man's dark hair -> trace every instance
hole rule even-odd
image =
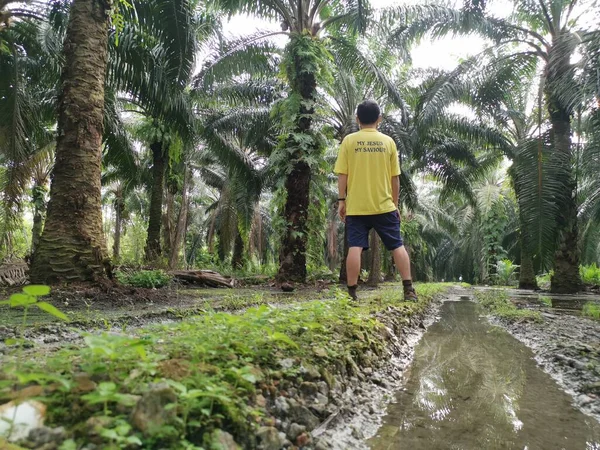
[[[379,106],[375,101],[371,100],[366,100],[357,106],[357,115],[359,120],[361,124],[367,125],[371,125],[376,123],[381,113]]]

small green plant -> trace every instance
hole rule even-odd
[[[17,293],[10,296],[8,300],[1,301],[0,305],[6,304],[13,308],[23,308],[23,317],[22,322],[19,327],[19,339],[9,339],[5,340],[5,345],[19,345],[19,355],[17,361],[17,371],[21,360],[22,352],[25,343],[24,332],[27,325],[27,316],[30,307],[34,306],[47,313],[55,317],[65,321],[69,320],[65,314],[49,303],[44,301],[39,301],[39,297],[47,296],[51,291],[49,286],[41,285],[31,285],[23,287],[22,293]]]
[[[542,321],[541,316],[539,312],[526,309],[520,309],[516,307],[504,290],[494,290],[492,291],[479,291],[475,292],[475,297],[479,304],[480,304],[493,315],[512,322],[513,321],[525,320]]]
[[[544,305],[548,307],[552,307],[552,300],[550,297],[546,296],[539,296],[539,301]]]
[[[98,385],[96,390],[90,393],[84,395],[80,397],[90,405],[103,404],[103,412],[105,416],[109,416],[111,412],[108,406],[110,402],[126,406],[134,406],[137,400],[133,395],[127,394],[122,394],[118,392],[118,386],[112,382],[103,382]]]
[[[591,302],[587,302],[583,307],[582,311],[582,315],[596,319],[600,319],[600,307],[597,303]]]
[[[545,288],[549,287],[551,280],[552,277],[554,273],[551,269],[549,272],[536,277],[537,281],[538,284],[540,288]]]
[[[141,440],[136,436],[131,434],[132,426],[124,420],[118,418],[114,423],[112,428],[104,428],[100,433],[101,436],[109,440],[112,445],[109,449],[118,449],[129,448],[132,446],[142,446],[143,444]]]
[[[587,266],[580,266],[580,275],[582,280],[584,284],[593,285],[600,285],[600,269],[595,263]]]
[[[519,265],[513,264],[512,260],[506,259],[502,259],[496,264],[496,268],[495,281],[497,285],[506,286],[512,285],[516,283],[516,276]]]
[[[170,275],[160,270],[141,270],[141,271],[129,273],[127,272],[117,272],[117,279],[123,284],[135,287],[152,289],[157,288],[161,288],[167,285],[171,282],[172,278]]]

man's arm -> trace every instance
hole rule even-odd
[[[400,185],[399,176],[392,176],[391,182],[392,184],[392,193],[394,205],[398,208],[399,196],[399,191]]]
[[[338,199],[345,199],[347,190],[347,178],[348,178],[347,174],[338,174]],[[338,212],[340,217],[343,222],[345,222],[346,212],[346,204],[345,200],[340,200],[338,203]]]

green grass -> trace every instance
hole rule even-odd
[[[92,416],[104,417],[98,443],[102,449],[120,449],[139,439],[143,448],[196,449],[213,447],[215,430],[226,430],[245,448],[256,448],[255,433],[257,427],[271,424],[273,420],[257,398],[259,394],[274,397],[305,380],[307,370],[332,386],[338,372],[342,371],[350,375],[360,366],[377,365],[383,358],[388,336],[381,320],[403,320],[424,310],[435,295],[447,290],[450,284],[422,284],[415,286],[420,297],[417,303],[400,302],[403,288],[399,285],[388,285],[378,290],[361,292],[362,300],[358,306],[351,306],[345,292],[336,287],[321,295],[327,299],[286,304],[282,309],[268,306],[262,293],[247,298],[230,291],[222,300],[234,308],[257,305],[238,314],[210,311],[175,324],[148,327],[124,334],[86,334],[84,347],[65,348],[51,355],[38,354],[36,360],[22,361],[17,371],[16,355],[8,355],[0,368],[0,404],[9,400],[18,389],[39,386],[36,397],[48,406],[46,426],[65,426],[73,445],[89,442],[89,428],[83,424]],[[171,408],[172,416],[169,422],[144,434],[131,428],[128,423],[136,399],[148,391],[150,383],[168,382],[177,399]]]
[[[505,291],[501,290],[490,290],[486,291],[475,291],[475,297],[479,304],[481,304],[486,311],[495,316],[511,322],[518,321],[542,321],[541,316],[539,312],[526,309],[520,309],[515,306]]]
[[[538,299],[541,303],[547,307],[552,307],[552,301],[550,297],[541,295],[538,298]]]
[[[597,303],[589,302],[583,306],[582,313],[582,315],[596,319],[600,319],[600,307]]]

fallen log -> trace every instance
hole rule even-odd
[[[176,271],[170,272],[173,277],[184,282],[192,284],[196,284],[211,287],[221,287],[234,288],[234,280],[230,277],[226,277],[216,272],[209,270],[187,270],[185,271]]]

